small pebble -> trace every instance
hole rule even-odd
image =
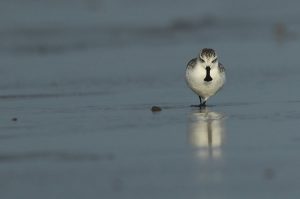
[[[16,122],[18,119],[15,117],[11,119],[12,121]]]
[[[154,112],[158,112],[162,111],[162,108],[158,106],[152,106],[151,111]]]

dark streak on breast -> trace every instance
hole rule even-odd
[[[211,76],[210,75],[210,70],[212,70],[208,67],[206,67],[206,76],[204,80],[204,81],[209,82],[213,80]]]

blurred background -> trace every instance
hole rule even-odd
[[[29,92],[28,90],[41,89],[46,92],[63,92],[67,91],[78,92],[84,90],[102,91],[115,90],[120,84],[134,87],[137,83],[152,87],[166,85],[178,81],[182,85],[182,76],[187,62],[198,54],[202,47],[212,47],[217,50],[224,65],[229,64],[231,69],[237,70],[241,76],[248,76],[249,72],[247,68],[253,68],[268,73],[261,59],[268,60],[267,63],[287,66],[285,59],[296,60],[296,54],[287,53],[290,57],[283,55],[282,59],[272,62],[273,58],[280,56],[287,49],[295,48],[299,38],[299,13],[297,0],[284,1],[242,1],[226,0],[198,1],[194,0],[184,1],[169,1],[151,2],[140,0],[114,0],[110,1],[102,0],[80,0],[42,1],[30,0],[22,1],[14,0],[12,1],[1,1],[1,70],[0,87],[4,93],[11,89]],[[241,64],[247,59],[247,63]]]
[[[300,115],[300,97],[299,88],[300,72],[298,59],[300,50],[300,3],[296,0],[254,0],[250,1],[226,0],[185,0],[153,0],[0,0],[0,199],[13,198],[164,198],[297,198],[299,194],[300,138],[298,134]],[[214,48],[218,54],[220,62],[226,67],[227,82],[223,90],[209,100],[207,109],[201,110],[189,106],[198,103],[198,97],[187,88],[184,77],[187,62],[198,55],[201,48]],[[154,114],[149,110],[154,105],[160,106],[162,111]]]

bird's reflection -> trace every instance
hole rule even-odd
[[[219,113],[211,111],[207,108],[202,108],[191,112],[189,120],[188,131],[188,138],[189,142],[196,150],[197,156],[202,159],[218,159],[222,157],[222,151],[221,147],[224,142],[225,134],[224,122],[225,118],[224,114]]]

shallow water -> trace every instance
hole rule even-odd
[[[298,36],[299,25],[296,19],[298,15],[297,1],[289,1],[288,8],[282,9],[277,1],[265,6],[255,1],[250,5],[234,2],[238,9],[232,10],[232,1],[211,1],[206,3],[203,14],[199,14],[199,1],[189,1],[190,5],[179,1],[163,1],[158,6],[155,2],[117,1],[75,1],[71,11],[67,0],[59,2],[46,1],[42,4],[32,1],[25,4],[17,0],[10,3],[1,1],[3,26],[0,33],[0,58],[1,62],[0,85],[0,198],[7,198],[200,198],[297,198],[299,194],[300,138],[299,132],[300,106],[298,54],[300,50]],[[198,99],[185,85],[184,77],[185,65],[203,47],[214,47],[219,54],[219,58],[226,68],[227,82],[223,90],[209,100],[207,108],[201,109],[189,106],[198,103]],[[162,112],[152,113],[150,109],[155,105],[162,107]],[[14,17],[9,14],[16,9],[20,11]],[[138,12],[145,12],[142,17],[134,17]],[[152,8],[157,8],[157,15],[153,16]],[[39,9],[45,12],[34,16]],[[132,3],[141,9],[132,9]],[[116,11],[125,17],[115,16]],[[53,9],[58,13],[54,18]]]

